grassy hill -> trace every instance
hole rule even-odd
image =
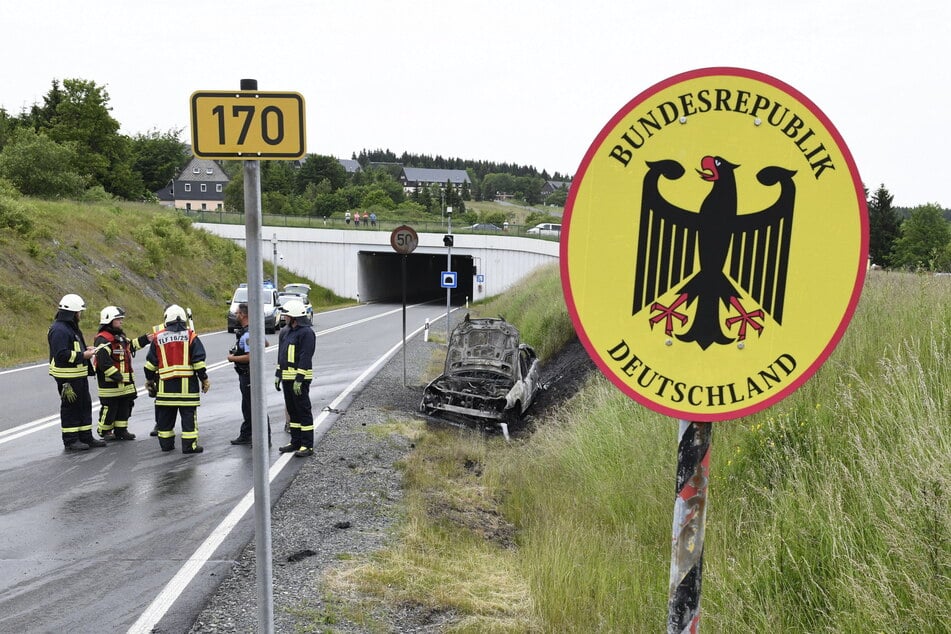
[[[34,200],[0,188],[0,367],[47,359],[46,333],[60,298],[67,293],[79,293],[88,305],[80,324],[89,344],[97,328],[100,309],[109,304],[122,306],[127,314],[125,330],[139,334],[161,321],[165,305],[175,303],[192,308],[198,331],[222,330],[227,312],[225,304],[238,283],[246,280],[245,251],[229,241],[194,228],[188,219],[155,206],[126,203],[87,203]],[[306,282],[315,289],[310,298],[316,309],[346,302],[308,280],[280,268],[279,282]],[[273,268],[265,262],[264,273],[269,276]]]

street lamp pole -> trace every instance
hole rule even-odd
[[[452,289],[447,286],[447,313],[446,324],[447,330],[446,341],[448,346],[450,338],[450,302]],[[447,242],[447,271],[452,272],[451,256],[452,244],[452,239],[450,238]],[[448,236],[452,236],[451,227],[452,206],[446,208],[447,228]]]

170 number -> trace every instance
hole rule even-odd
[[[270,145],[279,145],[284,139],[284,115],[281,109],[276,106],[270,105],[263,108],[258,119],[261,130],[261,140]],[[236,145],[245,145],[251,127],[255,120],[256,107],[252,105],[232,105],[231,110],[231,118],[243,118]],[[212,108],[212,113],[217,119],[219,144],[226,145],[226,119],[225,108],[222,104]]]

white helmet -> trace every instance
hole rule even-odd
[[[85,302],[78,294],[67,294],[62,297],[59,305],[59,309],[75,312],[79,312],[85,310]]]
[[[295,299],[288,301],[281,306],[281,310],[290,317],[297,318],[305,317],[307,313],[306,307],[302,301]]]
[[[105,325],[110,324],[114,319],[124,318],[125,315],[123,310],[119,307],[115,306],[107,306],[100,311],[100,325]]]
[[[186,313],[184,309],[178,305],[172,304],[165,310],[164,317],[164,321],[166,324],[178,321],[185,323],[187,319]]]

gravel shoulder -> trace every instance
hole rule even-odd
[[[315,455],[307,461],[272,509],[274,632],[303,632],[330,631],[342,634],[369,632],[363,625],[347,621],[346,616],[334,613],[334,622],[324,630],[315,624],[327,610],[319,591],[323,571],[339,563],[341,555],[367,553],[381,549],[397,520],[402,493],[401,474],[396,466],[412,448],[410,439],[395,433],[373,433],[373,429],[390,421],[415,417],[434,355],[444,355],[444,345],[424,341],[418,337],[406,342],[406,388],[403,383],[403,356],[401,352],[389,360],[317,443]],[[234,563],[230,572],[193,624],[190,633],[256,632],[257,628],[257,588],[255,584],[254,544],[253,539]],[[543,378],[550,388],[541,392],[521,433],[529,433],[546,411],[574,393],[594,366],[580,344],[574,340],[558,355],[543,366]],[[374,615],[390,623],[393,632],[441,632],[440,618],[407,610],[398,614]]]

